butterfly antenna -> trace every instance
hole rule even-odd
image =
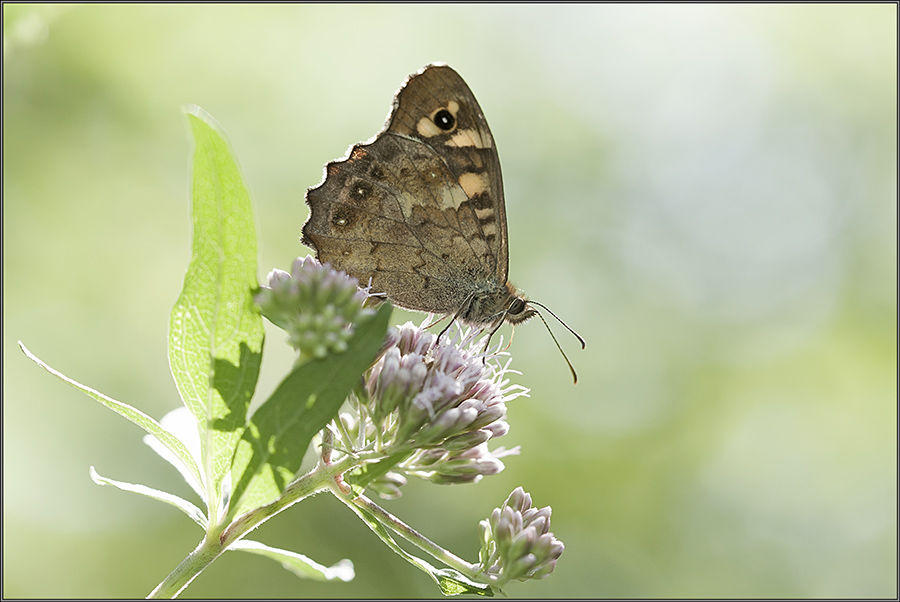
[[[544,324],[557,347],[564,358],[573,376],[573,384],[577,384],[577,375],[572,365],[549,326],[539,311],[535,310],[535,312]],[[540,306],[549,311],[551,311],[542,305]],[[582,339],[578,337],[580,341]]]
[[[551,315],[556,319],[579,340],[582,346],[582,349],[584,349],[586,345],[585,340],[575,331],[570,327],[562,320],[557,316],[546,306],[538,302],[532,300],[528,300],[528,303],[541,307],[547,311]],[[549,331],[549,325],[548,328]]]

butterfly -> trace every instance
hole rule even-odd
[[[465,81],[447,64],[431,64],[407,78],[396,94],[385,127],[370,141],[351,146],[346,158],[326,164],[324,180],[305,194],[310,215],[302,230],[302,243],[315,249],[318,259],[370,285],[373,293],[383,293],[396,305],[413,310],[447,315],[473,325],[491,327],[491,335],[505,322],[519,324],[538,314],[534,304],[557,316],[542,304],[527,299],[508,280],[508,234],[500,164],[494,140],[480,106]],[[585,347],[584,340],[566,325]],[[566,357],[576,383],[577,376]]]

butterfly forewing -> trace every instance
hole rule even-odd
[[[478,235],[487,242],[491,250],[488,268],[501,284],[506,282],[508,271],[506,215],[499,156],[490,130],[481,108],[465,81],[450,67],[443,65],[432,65],[411,77],[399,91],[389,118],[387,132],[418,140],[431,148],[447,165],[467,197],[467,203],[459,212],[461,218],[473,223]],[[433,115],[442,110],[448,111],[453,118],[454,126],[445,132],[434,123]]]

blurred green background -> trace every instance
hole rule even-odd
[[[512,282],[560,315],[589,341],[585,351],[556,323],[551,324],[580,374],[577,387],[540,321],[519,327],[510,351],[532,396],[511,403],[505,446],[522,445],[503,473],[472,486],[443,487],[410,482],[402,498],[384,505],[423,533],[472,561],[477,557],[477,524],[519,484],[554,512],[552,529],[567,546],[555,573],[543,581],[509,587],[514,597],[897,597],[897,6],[881,5],[630,6],[3,5],[3,597],[132,597],[145,595],[194,548],[202,534],[190,520],[168,506],[91,483],[87,470],[192,496],[181,477],[141,442],[142,431],[42,371],[20,353],[17,340],[64,373],[159,418],[180,403],[168,369],[165,330],[189,257],[188,185],[189,145],[181,104],[197,103],[226,129],[255,198],[261,242],[260,277],[308,251],[299,244],[304,190],[321,181],[323,164],[380,130],[396,89],[408,74],[435,60],[450,63],[468,80],[491,124],[505,174]],[[253,534],[254,539],[307,554],[323,564],[352,558],[358,577],[346,585],[301,581],[271,561],[236,552],[219,559],[185,591],[185,597],[435,597],[434,583],[382,546],[364,525],[327,495],[291,508]],[[270,328],[259,392],[268,394],[293,361],[282,333]]]

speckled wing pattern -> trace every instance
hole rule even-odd
[[[508,262],[506,218],[499,160],[491,132],[476,99],[462,78],[447,65],[430,65],[408,78],[396,95],[385,129],[370,142],[352,146],[346,159],[326,164],[324,181],[306,192],[311,215],[303,228],[302,242],[316,250],[318,259],[357,278],[364,287],[371,281],[373,291],[385,293],[395,304],[413,310],[456,315],[472,323],[492,323],[522,311],[524,298],[511,313],[510,305],[519,297],[507,282]]]

